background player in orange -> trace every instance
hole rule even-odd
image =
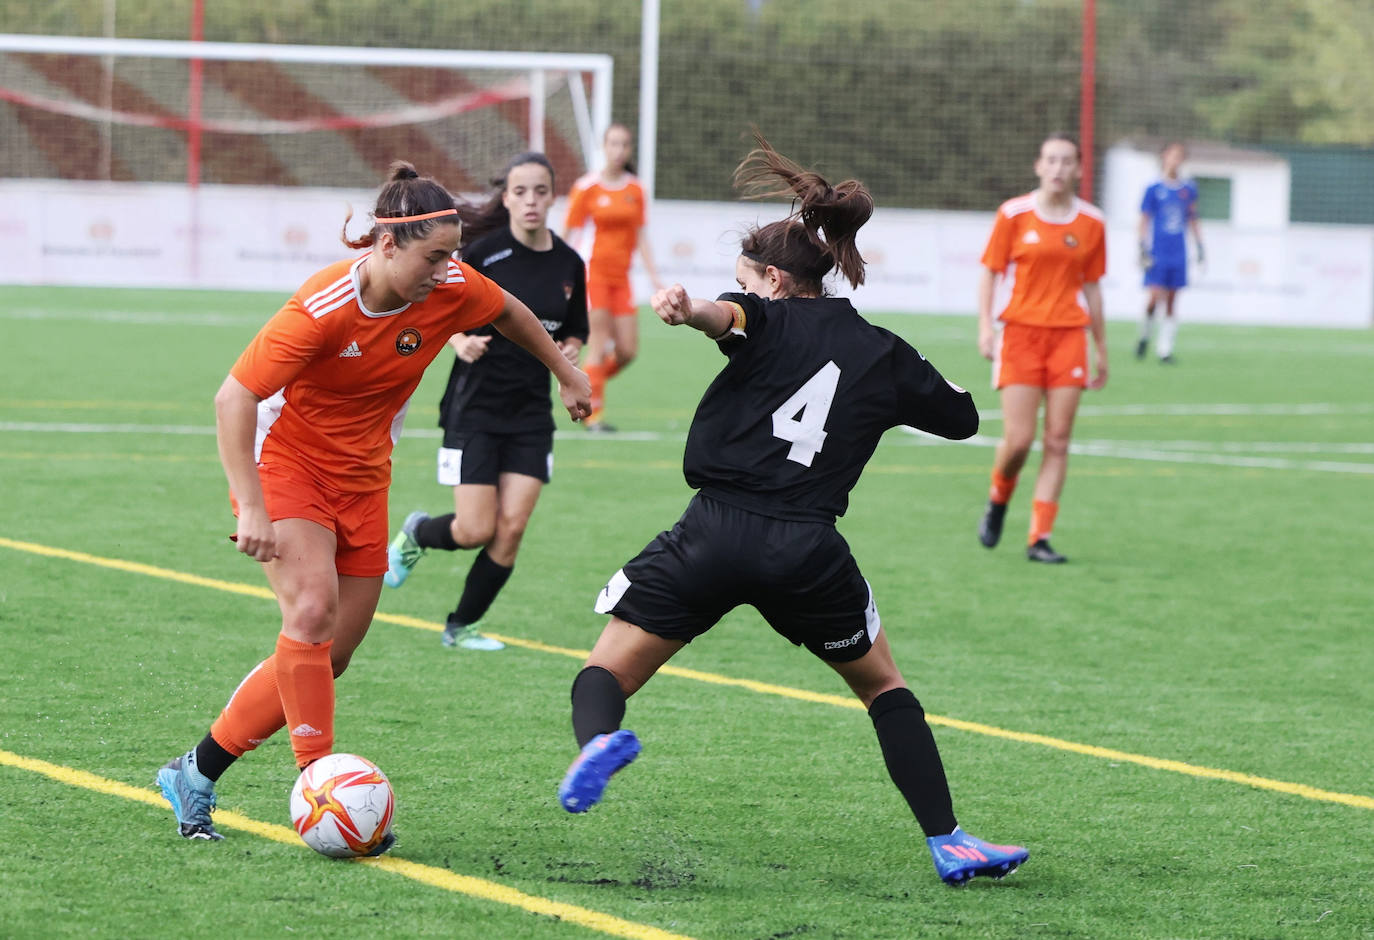
[[[647,199],[633,169],[631,133],[624,124],[611,124],[603,138],[605,162],[601,170],[582,176],[570,191],[564,236],[573,247],[580,249],[582,229],[589,221],[595,228],[587,269],[589,334],[584,353],[584,366],[592,385],[592,414],[585,423],[587,430],[613,430],[603,419],[605,383],[636,358],[639,343],[637,313],[631,290],[629,271],[636,246],[655,289],[661,286],[647,235]]]
[[[397,163],[377,199],[372,229],[347,245],[373,249],[359,258],[334,263],[311,277],[265,325],[234,365],[215,398],[219,449],[237,518],[237,549],[261,563],[283,614],[274,652],[242,681],[202,742],[161,769],[156,779],[186,838],[219,839],[209,815],[215,804],[214,783],[234,760],[286,725],[299,767],[333,751],[334,685],[372,622],[387,565],[389,461],[408,402],[426,367],[454,333],[490,323],[535,355],[559,379],[562,401],[575,420],[589,413],[589,382],[563,355],[529,308],[454,256],[462,230],[452,195],[406,163]],[[384,852],[394,839],[388,832],[373,854]]]
[[[1066,474],[1072,426],[1083,388],[1102,389],[1108,373],[1100,280],[1106,263],[1103,215],[1098,208],[1075,196],[1081,169],[1078,142],[1064,134],[1051,134],[1043,143],[1034,170],[1041,183],[1035,191],[1006,201],[998,210],[993,230],[982,258],[983,269],[978,286],[979,351],[993,362],[993,385],[1000,391],[1004,434],[996,449],[989,502],[977,533],[982,544],[990,548],[999,542],[1008,503],[1035,438],[1040,405],[1044,403],[1043,453],[1034,491],[1027,559],[1050,564],[1068,560],[1049,544]],[[1000,276],[1010,281],[1010,298],[998,313],[1001,329],[993,328],[995,283]],[[1091,334],[1095,353],[1096,371],[1089,378],[1087,333]]]

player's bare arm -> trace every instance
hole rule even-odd
[[[215,397],[218,449],[230,488],[238,504],[239,510],[235,542],[239,551],[263,563],[276,557],[275,531],[267,512],[256,464],[254,449],[259,398],[232,375],[227,377]]]
[[[714,338],[724,334],[734,321],[733,311],[728,305],[715,301],[689,297],[685,288],[678,283],[656,292],[651,299],[651,306],[664,322],[670,325],[687,325],[704,333],[708,336]]]

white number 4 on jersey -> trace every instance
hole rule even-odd
[[[772,414],[773,435],[792,444],[786,458],[810,467],[815,455],[821,451],[826,435],[824,427],[833,402],[841,371],[833,361],[829,361],[778,408]]]

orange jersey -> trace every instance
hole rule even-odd
[[[390,456],[401,429],[406,407],[426,368],[454,333],[488,324],[502,312],[505,302],[503,289],[467,265],[450,259],[447,279],[423,301],[385,312],[371,312],[362,305],[357,270],[364,257],[335,263],[312,276],[262,328],[231,369],[231,375],[260,398],[255,454],[258,463],[290,464],[322,484],[340,492],[367,492],[385,489],[390,483]]]
[[[640,229],[646,224],[647,214],[645,193],[637,178],[630,174],[619,187],[608,188],[596,172],[584,176],[575,183],[570,194],[565,230],[580,228],[590,220],[596,228],[588,265],[589,276],[605,279],[622,280],[627,278]]]
[[[1001,321],[1052,327],[1086,326],[1090,318],[1079,296],[1083,285],[1101,280],[1106,268],[1105,229],[1102,211],[1088,202],[1075,198],[1073,216],[1064,222],[1048,222],[1037,211],[1034,192],[1008,200],[998,209],[993,229],[981,261],[985,267],[1008,278],[1011,286],[1010,299],[997,316]]]

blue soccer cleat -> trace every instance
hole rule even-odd
[[[584,813],[600,800],[611,776],[633,761],[640,753],[641,745],[633,731],[618,730],[611,733],[597,735],[585,745],[568,770],[558,789],[559,801],[569,813]]]
[[[212,782],[208,789],[197,788],[190,775],[191,762],[189,754],[174,759],[158,771],[156,781],[163,795],[171,805],[178,823],[180,836],[188,839],[219,840],[225,838],[212,826],[211,813],[217,804]]]
[[[951,834],[927,838],[927,842],[938,874],[947,885],[960,886],[976,876],[1001,878],[1015,871],[1029,856],[1028,850],[1020,846],[998,845],[986,842],[968,834],[957,826]]]
[[[422,511],[409,513],[400,530],[388,547],[388,569],[384,576],[384,583],[390,588],[400,588],[425,552],[415,539],[415,532],[418,526],[430,518],[428,514]]]

